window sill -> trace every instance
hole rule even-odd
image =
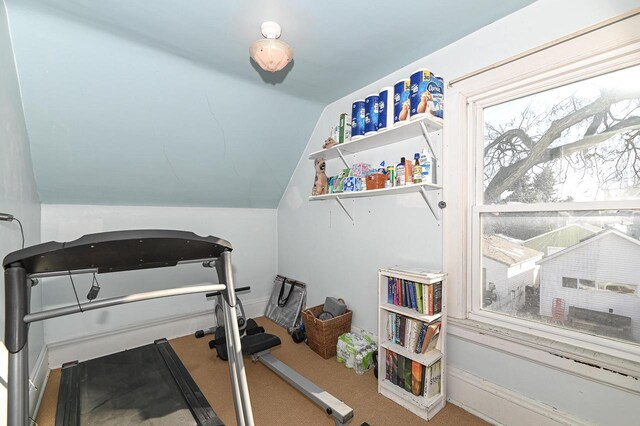
[[[567,343],[509,329],[469,319],[458,319],[449,317],[447,333],[458,338],[531,361],[552,368],[587,379],[635,393],[640,395],[640,363],[587,349]]]

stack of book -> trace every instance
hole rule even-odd
[[[428,352],[435,347],[441,326],[441,322],[437,322],[430,324],[394,313],[389,313],[387,323],[387,340],[395,344],[402,346],[408,350],[419,354]]]
[[[440,313],[442,308],[442,282],[427,284],[419,283],[392,277],[388,277],[388,296],[387,303],[410,308],[417,310],[420,314],[433,315]]]
[[[392,351],[386,350],[386,369],[385,378],[390,382],[417,396],[425,396],[428,398],[434,397],[440,393],[441,383],[441,362],[439,361],[428,367],[404,357]]]

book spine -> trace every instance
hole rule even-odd
[[[408,307],[414,308],[416,307],[415,296],[415,283],[411,282],[409,282],[409,288],[410,302],[410,306]]]
[[[412,365],[413,361],[408,358],[405,359],[404,378],[404,389],[408,392],[412,392]]]
[[[422,289],[423,285],[420,283],[416,283],[416,288],[417,300],[416,300],[418,312],[422,314],[423,312],[423,304],[422,299],[423,301]]]
[[[391,352],[392,361],[391,366],[391,381],[392,383],[397,385],[398,383],[398,356],[395,352]]]
[[[393,304],[396,305],[398,304],[398,293],[397,284],[394,278],[393,283]]]
[[[433,293],[434,287],[432,284],[428,286],[429,301],[428,308],[428,315],[434,315],[433,306]]]
[[[392,355],[391,351],[387,350],[386,351],[386,373],[385,378],[390,381],[391,381],[392,377]]]
[[[399,324],[400,322],[399,337],[400,339],[399,344],[404,347],[405,341],[404,343],[405,331],[406,323],[406,319],[403,315],[398,318],[400,319]]]
[[[391,277],[387,277],[388,294],[387,295],[387,303],[392,304],[394,303],[393,290],[393,278]]]
[[[397,361],[398,359],[397,368],[397,385],[401,387],[404,387],[404,380],[405,376],[404,372],[405,366],[405,357],[401,356],[402,355],[397,354]]]
[[[428,325],[424,323],[422,323],[421,327],[418,341],[414,350],[416,353],[420,353],[427,333]]]
[[[433,310],[434,314],[440,313],[442,309],[442,282],[437,282],[439,283],[434,284],[434,296],[433,306],[434,304]]]
[[[415,396],[420,396],[421,392],[421,386],[423,379],[422,375],[424,366],[416,361],[412,361],[412,370],[411,391]]]

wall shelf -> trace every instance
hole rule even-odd
[[[366,197],[384,196],[419,192],[423,190],[423,189],[427,191],[437,191],[442,189],[442,186],[428,183],[420,183],[418,184],[411,184],[403,186],[362,191],[355,191],[327,194],[309,197],[309,201],[317,201],[335,199],[359,198]]]
[[[328,149],[324,149],[310,154],[309,159],[314,159],[323,158],[327,160],[338,158],[342,158],[344,156],[400,142],[405,140],[424,135],[424,128],[429,132],[434,132],[442,130],[443,124],[443,120],[432,116],[425,116],[412,121],[407,121],[396,125],[390,129],[384,130],[364,136],[359,139],[336,145]]]

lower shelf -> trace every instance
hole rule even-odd
[[[433,397],[428,399],[422,396],[417,396],[399,387],[386,379],[379,380],[379,393],[421,417],[429,420],[443,408],[447,401],[441,393]]]

